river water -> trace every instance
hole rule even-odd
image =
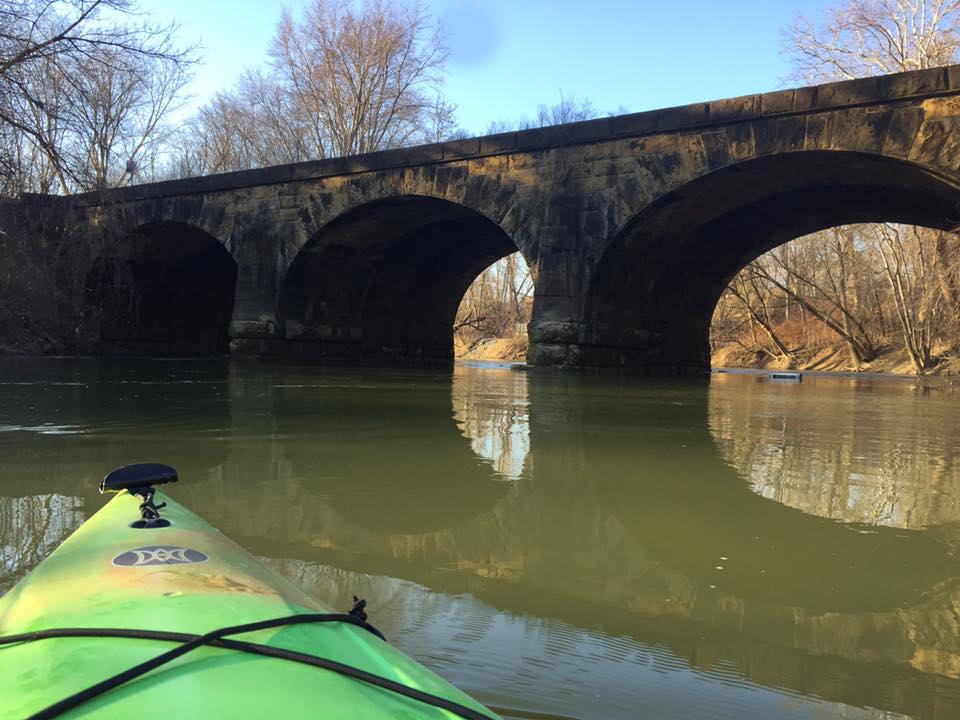
[[[774,382],[763,376],[716,374],[709,378],[671,381],[475,366],[423,370],[337,369],[237,361],[6,360],[0,362],[0,590],[7,590],[104,502],[95,485],[113,467],[140,460],[169,462],[181,472],[173,494],[269,565],[336,608],[348,608],[353,593],[367,598],[373,621],[397,646],[508,718],[960,718],[960,387],[899,380],[807,378],[800,384]]]

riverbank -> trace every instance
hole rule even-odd
[[[716,346],[711,356],[712,368],[767,370],[793,370],[830,373],[862,373],[910,376],[916,375],[907,355],[903,350],[893,349],[882,352],[873,362],[865,363],[858,369],[853,367],[848,353],[844,347],[828,347],[804,357],[798,357],[792,366],[787,362],[749,351],[740,346],[731,343]],[[486,361],[500,363],[526,362],[529,342],[526,335],[505,338],[480,338],[471,343],[462,342],[458,337],[454,336],[454,355],[457,360]],[[0,344],[0,356],[51,356],[63,355],[79,357],[89,355],[82,353],[51,352],[50,348],[18,347]],[[942,361],[925,375],[931,376],[960,376],[960,353],[951,354],[944,352]]]
[[[853,372],[863,372],[898,375],[916,375],[906,352],[899,348],[892,348],[881,352],[873,361],[862,364],[860,368],[854,367],[846,348],[838,345],[824,348],[807,356],[799,355],[791,367],[785,360],[775,359],[763,354],[752,352],[734,343],[716,344],[711,357],[711,367],[775,370],[791,369],[795,370],[844,373]],[[960,375],[960,356],[947,352],[945,348],[940,354],[943,360],[926,375]]]
[[[455,335],[454,340],[454,353],[455,359],[516,362],[522,362],[526,360],[528,348],[528,339],[527,334],[503,338],[481,338],[469,344],[462,341]]]
[[[715,368],[728,368],[770,370],[793,370],[844,373],[855,372],[910,376],[916,375],[905,351],[897,348],[887,349],[872,361],[864,364],[858,369],[853,366],[848,352],[843,346],[835,346],[823,348],[806,356],[798,355],[792,367],[786,362],[753,352],[733,343],[717,344],[711,356],[711,366]],[[506,362],[525,362],[529,342],[525,335],[509,338],[481,338],[468,345],[455,337],[454,347],[456,359]],[[960,354],[951,354],[945,349],[940,353],[943,358],[940,363],[926,374],[947,376],[960,375]]]

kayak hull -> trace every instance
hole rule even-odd
[[[170,527],[134,528],[129,525],[138,515],[139,500],[124,491],[92,517],[0,600],[0,636],[62,628],[112,628],[202,634],[221,628],[298,614],[334,612],[267,568],[188,509],[157,492],[156,502],[167,501],[163,514]],[[66,712],[62,717],[131,718],[210,717],[302,717],[308,714],[328,718],[453,718],[454,714],[335,672],[287,660],[214,647],[202,647]],[[175,647],[176,643],[152,639],[103,637],[58,637],[0,646],[0,718],[24,718],[64,698]],[[475,701],[365,629],[345,622],[291,625],[237,635],[231,638],[325,658],[460,704],[491,717],[495,717]]]

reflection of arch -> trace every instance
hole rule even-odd
[[[526,373],[504,368],[481,368],[459,365],[454,370],[452,386],[453,416],[476,454],[491,465],[497,474],[505,479],[515,480],[521,477],[530,448],[527,385]]]
[[[916,405],[929,400],[911,384],[880,380],[873,386],[869,402],[831,403],[807,402],[802,413],[789,411],[803,396],[813,400],[854,381],[832,378],[805,379],[802,388],[771,384],[764,378],[730,375],[713,375],[709,392],[709,430],[722,456],[757,493],[809,514],[846,522],[919,530],[936,526],[960,527],[960,499],[953,490],[960,484],[960,467],[953,455],[953,447],[960,428],[960,418],[946,414],[935,419]],[[872,381],[859,379],[858,386]]]
[[[913,163],[863,153],[832,151],[809,151],[779,154],[746,161],[704,175],[657,199],[628,223],[605,252],[591,282],[586,307],[587,354],[597,363],[702,368],[709,366],[708,332],[713,310],[725,286],[744,265],[774,247],[799,236],[841,224],[876,221],[889,221],[943,228],[952,226],[960,216],[960,192],[954,183]]]
[[[608,507],[634,536],[638,545],[659,562],[696,581],[733,594],[747,602],[799,607],[812,612],[866,612],[918,605],[940,582],[955,576],[956,566],[947,549],[927,534],[882,527],[860,528],[813,516],[758,495],[723,460],[708,429],[707,385],[693,382],[670,403],[655,395],[650,400],[631,404],[630,415],[623,416],[624,436],[585,435],[586,465]],[[609,427],[611,410],[598,401],[587,403],[582,423]],[[632,453],[612,452],[607,448],[617,443],[634,445]],[[897,583],[887,581],[895,571]]]
[[[228,329],[232,314],[238,266],[229,253],[214,237],[195,227],[174,222],[156,222],[140,226],[111,246],[96,262],[88,278],[89,297],[100,318],[101,340],[124,350],[176,355],[215,354],[225,351],[229,342]]]
[[[237,453],[243,453],[251,435],[270,440],[268,445],[259,444],[234,462],[226,478],[238,477],[235,489],[232,483],[223,527],[242,536],[250,532],[242,512],[244,491],[256,493],[245,500],[257,504],[265,523],[293,537],[320,516],[343,533],[373,533],[383,543],[391,536],[433,533],[462,524],[490,510],[510,489],[472,449],[452,418],[449,372],[357,370],[346,372],[281,367],[249,373],[240,365],[231,381],[231,407],[233,431],[244,438]],[[271,488],[271,495],[285,498],[274,506],[257,497],[263,478],[279,475],[282,483]],[[264,403],[269,404],[273,411],[264,412]]]
[[[389,354],[405,357],[452,358],[451,328],[459,302],[470,283],[490,264],[518,249],[512,240],[497,224],[466,206],[430,197],[406,195],[381,199],[352,208],[323,227],[300,251],[282,281],[279,308],[287,339],[313,342],[321,354],[374,355]]]

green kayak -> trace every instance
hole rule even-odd
[[[496,715],[387,643],[367,621],[361,600],[348,612],[336,613],[265,567],[205,521],[152,487],[177,478],[171,467],[153,464],[128,466],[108,475],[101,488],[120,492],[0,600],[0,718],[226,718],[420,719],[443,718],[496,719]]]

